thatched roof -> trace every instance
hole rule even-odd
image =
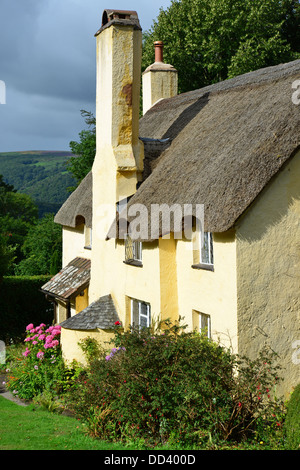
[[[156,161],[152,173],[143,183],[128,204],[128,209],[134,204],[143,204],[151,214],[151,204],[194,204],[204,204],[205,231],[222,232],[230,229],[276,173],[281,169],[283,165],[300,147],[300,106],[292,103],[292,82],[300,78],[300,60],[286,64],[262,69],[198,90],[160,101],[150,109],[140,121],[140,136],[158,139],[169,138],[172,142]]]
[[[90,228],[92,227],[92,171],[90,171],[77,188],[73,192],[65,202],[60,209],[56,215],[54,219],[55,222],[62,225],[74,228],[75,227],[84,221],[85,225]]]
[[[144,142],[145,152],[143,183],[139,187],[129,202],[128,209],[134,204],[143,204],[150,214],[151,204],[193,204],[204,204],[205,220],[205,231],[220,232],[229,230],[283,165],[300,147],[300,106],[292,103],[292,83],[300,77],[300,60],[289,63],[259,70],[197,90],[159,101],[140,119],[140,136]],[[92,177],[91,172],[62,207],[55,218],[56,222],[73,227],[76,225],[76,217],[82,215],[90,227],[92,222]],[[162,235],[159,226],[156,235]]]

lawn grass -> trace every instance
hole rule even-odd
[[[127,447],[94,439],[85,434],[84,425],[79,421],[71,417],[48,412],[31,405],[24,407],[17,404],[0,396],[0,450],[113,450],[131,450]]]

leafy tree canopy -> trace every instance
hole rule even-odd
[[[298,0],[172,0],[170,7],[165,10],[161,9],[159,14],[149,31],[144,34],[143,55],[143,70],[154,61],[154,53],[153,42],[159,40],[164,42],[164,54],[165,62],[171,63],[178,71],[179,92],[184,92],[198,88],[264,67],[290,61],[300,57],[300,9]]]
[[[46,214],[33,225],[29,230],[22,247],[22,251],[24,255],[24,259],[19,263],[15,270],[17,275],[37,275],[56,274],[61,268],[62,236],[61,227],[53,221],[53,214]]]
[[[3,260],[9,260],[3,263],[3,274],[8,274],[12,268],[12,262],[14,259],[17,264],[22,259],[21,246],[32,224],[36,222],[38,218],[38,209],[31,197],[25,194],[21,194],[15,191],[12,185],[9,185],[4,182],[1,174],[0,177],[0,231],[2,251]]]
[[[0,232],[0,282],[3,277],[9,270],[12,266],[15,259],[15,251],[14,247],[10,246],[8,242],[8,238],[2,234]]]
[[[85,122],[89,128],[82,130],[79,134],[80,140],[79,142],[71,141],[69,145],[72,152],[75,156],[70,158],[68,165],[68,170],[75,178],[78,185],[81,181],[89,172],[91,170],[94,159],[96,150],[96,133],[95,118],[92,113],[81,109],[81,115],[85,118]],[[70,188],[72,190],[76,188]]]

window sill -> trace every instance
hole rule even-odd
[[[123,263],[129,265],[139,267],[143,267],[143,265],[141,261],[135,260],[126,260],[124,261],[123,262]]]
[[[93,248],[90,246],[84,246],[84,249],[90,250]]]
[[[214,265],[210,264],[198,263],[200,264],[196,264],[192,265],[192,268],[195,269],[201,269],[210,271],[214,271]]]

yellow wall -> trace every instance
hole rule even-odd
[[[86,359],[84,354],[81,348],[78,343],[84,339],[88,338],[96,339],[106,351],[110,350],[112,346],[109,342],[112,335],[112,331],[94,330],[74,330],[62,328],[61,331],[61,342],[64,360],[69,363],[73,361],[74,359],[78,362],[84,365],[86,364]]]
[[[71,261],[76,257],[81,257],[91,259],[91,250],[85,248],[85,241],[86,243],[85,234],[85,228],[83,224],[75,228],[67,227],[63,227],[63,268]]]
[[[75,304],[76,314],[79,313],[89,305],[89,301],[88,288],[86,288],[80,293],[76,296],[75,300]]]
[[[159,238],[159,268],[160,290],[161,316],[161,320],[169,320],[172,322],[178,321],[178,296],[177,273],[176,247],[177,243],[172,233],[167,237]]]
[[[144,72],[142,77],[143,89],[143,114],[145,114],[155,103],[161,99],[169,98],[177,95],[178,87],[178,76],[177,72],[173,67],[169,66],[170,71],[165,63],[162,67],[165,69],[161,71],[157,70],[150,67]]]
[[[289,393],[291,387],[300,381],[300,365],[293,361],[294,348],[293,343],[300,340],[300,302],[299,298],[300,284],[300,155],[299,152],[272,181],[264,190],[237,225],[237,255],[238,259],[237,270],[238,294],[238,340],[240,353],[256,357],[259,349],[265,344],[279,355],[279,360],[285,379],[282,391]]]
[[[111,293],[115,303],[122,322],[126,329],[131,322],[130,313],[130,306],[127,300],[132,298],[150,303],[151,307],[151,317],[158,319],[161,310],[160,303],[160,286],[159,255],[157,247],[157,242],[147,243],[143,243],[142,258],[142,267],[133,266],[124,263],[125,257],[125,249],[123,240],[116,243],[114,270],[112,275],[115,280],[112,284]]]
[[[192,241],[186,240],[177,240],[177,271],[178,293],[178,311],[180,316],[184,318],[183,323],[188,325],[191,330],[193,326],[193,311],[200,312],[211,316],[211,322],[212,338],[226,347],[231,347],[235,353],[237,346],[237,307],[236,274],[236,251],[235,234],[233,230],[222,234],[214,234],[213,239],[214,261],[214,271],[192,268],[193,260]]]

